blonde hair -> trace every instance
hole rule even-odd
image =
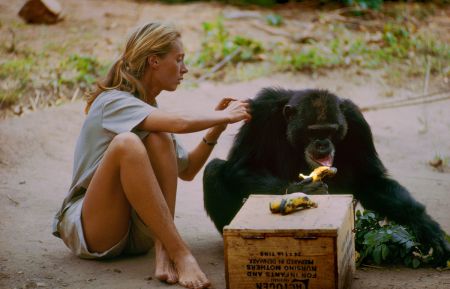
[[[151,22],[136,28],[129,37],[123,54],[115,62],[110,69],[106,77],[97,83],[97,88],[93,91],[87,93],[87,103],[84,111],[88,113],[91,105],[98,95],[107,90],[116,89],[123,91],[129,92],[133,94],[144,101],[147,101],[146,92],[140,81],[148,64],[147,57],[154,55],[162,57],[171,51],[174,41],[180,37],[180,33],[173,26],[155,22]]]

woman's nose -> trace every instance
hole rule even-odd
[[[183,63],[183,65],[181,69],[182,74],[184,74],[188,72],[188,69],[185,63]]]

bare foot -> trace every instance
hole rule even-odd
[[[156,262],[155,271],[155,277],[161,281],[170,284],[174,284],[178,282],[178,274],[176,270],[172,261],[170,260],[166,251],[160,242],[156,242],[155,247]]]
[[[175,266],[177,270],[179,278],[179,284],[187,288],[193,289],[197,289],[208,288],[211,284],[209,280],[208,280],[206,276],[200,268],[197,262],[193,256],[189,254],[174,260]]]

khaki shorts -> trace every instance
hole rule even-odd
[[[147,226],[143,223],[134,210],[132,211],[129,229],[126,235],[115,245],[107,251],[100,253],[89,252],[84,236],[81,218],[81,211],[84,197],[75,202],[66,210],[62,219],[59,225],[59,230],[61,238],[64,242],[73,252],[77,257],[88,259],[98,259],[111,258],[120,255],[135,255],[147,253],[154,245],[153,237]]]

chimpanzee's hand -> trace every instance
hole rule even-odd
[[[438,267],[447,267],[447,261],[450,261],[450,245],[445,239],[444,234],[433,240],[431,240],[431,244],[430,244],[433,249],[433,255],[432,253],[433,260],[432,265]]]
[[[287,188],[287,193],[300,192],[302,192],[306,194],[315,195],[324,194],[328,194],[328,188],[327,184],[321,181],[316,181],[318,182],[299,182],[291,183]]]

